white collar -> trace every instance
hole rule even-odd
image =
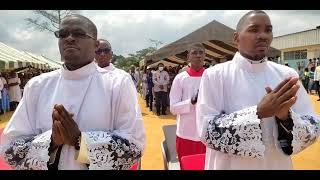
[[[257,61],[256,61],[243,57],[238,51],[234,56],[232,61],[238,66],[241,68],[250,72],[260,72],[264,70],[267,66],[267,62],[268,62],[266,57],[261,60]]]
[[[82,79],[87,77],[96,71],[97,71],[97,65],[93,62],[91,62],[91,63],[73,71],[68,70],[65,65],[64,63],[60,69],[60,71],[62,75],[65,79],[71,79],[73,80],[78,79]]]
[[[111,63],[109,63],[109,66],[104,67],[105,70],[112,71],[115,69],[114,65]]]

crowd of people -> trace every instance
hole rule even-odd
[[[32,78],[41,74],[41,73],[48,72],[48,70],[43,70],[32,68],[25,68],[26,70],[20,73],[21,69],[17,69],[9,71],[4,71],[0,72],[0,114],[3,114],[10,111],[14,111],[19,103],[21,99],[23,94],[23,90],[28,81]]]
[[[66,169],[115,170],[129,169],[139,161],[145,149],[146,139],[144,124],[138,101],[138,92],[141,83],[141,92],[147,104],[152,111],[154,98],[157,116],[165,115],[168,106],[177,119],[176,146],[179,162],[185,156],[196,154],[205,154],[205,170],[230,169],[293,169],[291,155],[299,153],[315,142],[320,133],[320,124],[306,91],[300,86],[298,73],[293,69],[268,60],[266,56],[273,38],[272,25],[269,16],[263,11],[255,10],[247,13],[240,19],[233,37],[238,49],[232,60],[208,68],[203,66],[205,57],[205,47],[200,43],[190,44],[187,57],[189,64],[184,67],[165,67],[161,62],[156,69],[146,67],[143,74],[133,65],[128,73],[117,68],[110,62],[113,53],[111,45],[106,39],[98,39],[98,32],[95,24],[89,19],[81,15],[73,14],[64,18],[55,34],[64,65],[58,70],[42,74],[31,79],[24,88],[24,93],[17,108],[3,132],[1,139],[0,155],[15,169],[52,170]],[[21,83],[12,72],[12,80],[8,79],[8,83],[15,87]]]
[[[162,63],[158,63],[155,67],[146,66],[139,68],[132,65],[129,72],[136,86],[137,90],[141,95],[146,102],[146,106],[148,107],[151,112],[155,110],[156,116],[167,115],[166,109],[170,106],[170,102],[169,93],[171,89],[172,83],[175,77],[180,73],[186,71],[190,67],[191,63],[185,63],[182,65],[178,65],[173,67],[171,66],[166,66]],[[217,63],[211,63],[205,62],[202,66],[206,69],[215,65]]]
[[[299,79],[300,79],[303,85],[303,86],[309,94],[314,94],[313,91],[315,91],[316,95],[317,93],[319,97],[318,101],[320,101],[320,90],[319,92],[320,87],[319,83],[320,79],[320,63],[319,58],[312,58],[314,59],[309,59],[309,61],[306,67],[298,66],[297,69],[299,75]]]

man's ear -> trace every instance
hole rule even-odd
[[[239,39],[239,33],[238,32],[234,32],[233,37],[233,43],[236,45],[238,45]]]
[[[99,49],[100,41],[96,40],[95,43],[95,50],[97,51]]]

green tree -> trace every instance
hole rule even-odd
[[[131,65],[136,65],[134,66],[139,67],[139,62],[143,59],[144,59],[146,55],[151,53],[155,52],[160,44],[162,44],[162,42],[157,40],[149,39],[150,42],[153,43],[153,46],[139,50],[132,54],[128,54],[128,57],[125,57],[121,55],[120,56],[116,55],[113,56],[113,62],[117,68],[123,69],[123,70],[127,71],[129,70]]]

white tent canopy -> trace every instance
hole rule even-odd
[[[56,69],[60,67],[61,63],[56,61],[50,60],[48,58],[44,58],[43,56],[36,55],[28,52],[20,51],[5,44],[1,42],[0,43],[0,69],[15,69],[23,67],[31,66],[40,69]]]

